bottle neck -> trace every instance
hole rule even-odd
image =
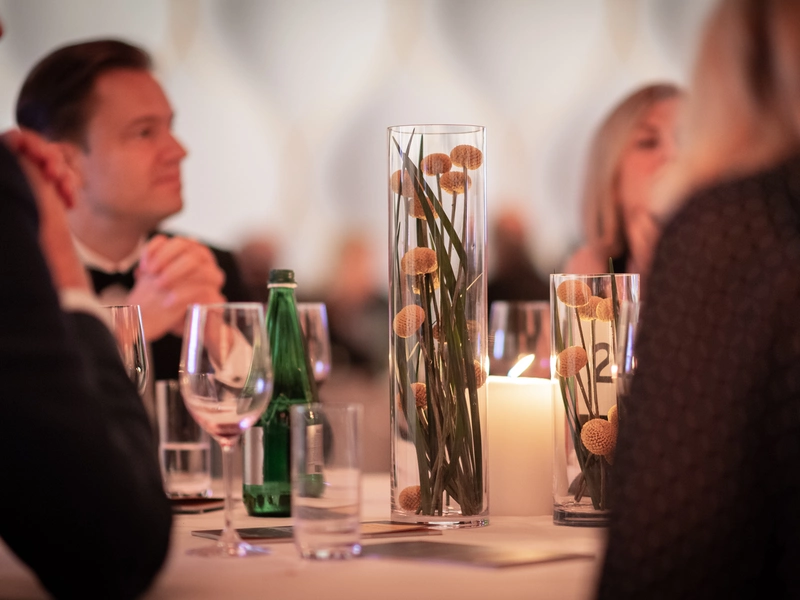
[[[274,378],[273,398],[284,397],[287,401],[298,402],[312,402],[317,400],[317,392],[310,361],[297,311],[295,297],[295,284],[271,284],[267,310],[267,331],[270,343]]]

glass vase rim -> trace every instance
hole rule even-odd
[[[423,133],[426,135],[446,135],[459,134],[480,133],[485,132],[486,127],[481,125],[450,123],[421,123],[417,124],[413,124],[393,125],[386,128],[390,132],[395,132],[405,134],[411,134],[412,132]],[[434,128],[441,128],[441,131],[426,131]]]
[[[639,277],[641,273],[620,272],[622,273],[599,273],[587,274],[565,273],[554,273],[550,274],[551,279],[560,277],[585,278],[610,277],[610,276],[631,277]]]

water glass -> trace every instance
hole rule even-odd
[[[170,498],[197,497],[204,497],[211,495],[211,467],[210,463],[211,443],[209,434],[200,427],[186,408],[177,380],[159,380],[155,386],[157,423],[159,435],[159,456],[165,492]]]
[[[292,513],[294,523],[294,542],[301,556],[314,559],[351,558],[361,554],[360,535],[362,406],[357,404],[327,405],[318,404],[296,405],[291,408]]]

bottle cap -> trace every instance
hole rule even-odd
[[[294,275],[294,271],[289,269],[271,269],[269,277],[268,284],[295,284]]]

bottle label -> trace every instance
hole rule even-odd
[[[253,426],[244,432],[243,455],[243,485],[264,485],[264,446],[263,442],[264,438],[264,429],[260,426]]]
[[[323,474],[323,428],[322,424],[315,424],[306,426],[306,464],[305,473],[308,475],[319,474]]]

